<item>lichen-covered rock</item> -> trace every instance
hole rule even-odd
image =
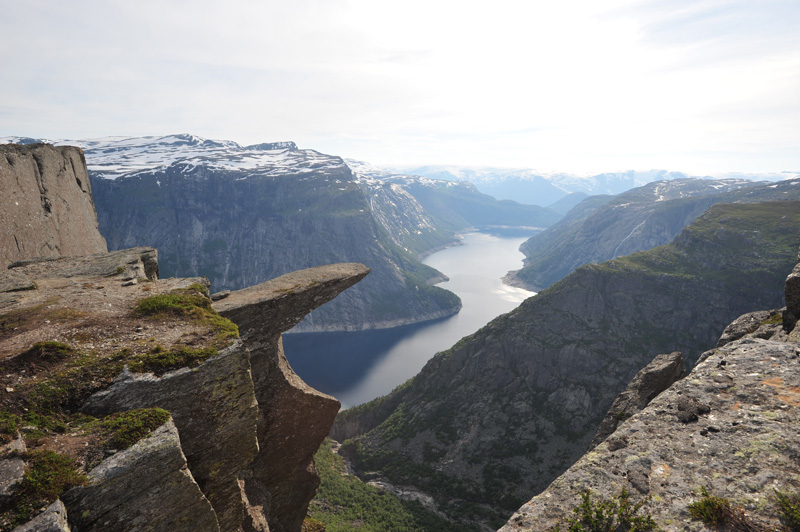
[[[39,257],[53,257],[75,255],[84,255],[106,251],[106,240],[100,235],[83,151],[75,147],[56,147],[44,144],[28,145],[0,145],[0,227],[4,227],[0,239],[0,269],[14,261]]]
[[[643,409],[650,401],[677,381],[685,376],[684,360],[680,352],[659,355],[650,363],[636,374],[627,387],[615,400],[599,427],[597,432],[589,447],[589,452],[611,435],[620,423]]]
[[[56,500],[37,516],[26,523],[15,528],[12,532],[71,532],[68,522],[66,508],[61,500]]]
[[[14,273],[32,278],[38,277],[51,278],[68,278],[80,276],[114,276],[119,275],[121,280],[137,279],[142,280],[158,280],[158,266],[157,251],[149,247],[137,247],[118,251],[97,253],[89,255],[54,258],[39,258],[16,261],[9,265],[9,269]]]
[[[784,328],[788,330],[792,329],[800,318],[800,264],[798,264],[787,278],[785,288],[786,310],[784,314]]]
[[[18,437],[0,448],[0,506],[2,506],[11,500],[12,493],[22,479],[25,471],[25,462],[19,455],[25,452],[26,446],[22,437],[18,435]]]
[[[739,317],[726,327],[717,343],[716,347],[721,347],[731,342],[741,338],[756,331],[761,326],[763,322],[769,318],[771,312],[764,310],[747,313]]]
[[[170,411],[181,436],[181,444],[193,476],[213,506],[222,531],[236,530],[245,515],[238,483],[239,472],[246,469],[258,451],[256,436],[256,425],[258,413],[250,371],[249,351],[238,341],[197,368],[182,368],[157,377],[152,374],[134,374],[126,371],[107,389],[91,397],[82,408],[84,412],[94,415],[107,415],[115,412],[138,408],[159,407]]]
[[[220,530],[213,508],[199,488],[187,466],[176,426],[169,420],[149,436],[106,460],[89,472],[90,485],[70,489],[61,497],[68,510],[70,524],[76,530],[83,532],[166,530],[192,530],[213,532]]]

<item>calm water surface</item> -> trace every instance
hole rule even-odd
[[[464,236],[463,245],[449,248],[428,256],[423,262],[446,274],[451,280],[437,285],[455,292],[462,300],[463,308],[457,315],[432,322],[377,331],[295,334],[284,335],[284,346],[287,357],[295,372],[310,385],[339,399],[345,407],[357,405],[385,394],[417,373],[434,354],[450,347],[463,337],[473,333],[497,316],[512,310],[533,293],[503,284],[501,279],[508,271],[521,268],[524,256],[517,250],[526,237],[501,237],[480,233],[471,233]]]

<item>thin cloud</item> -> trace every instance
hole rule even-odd
[[[298,0],[291,2],[90,1],[73,3],[37,1],[9,3],[0,22],[0,56],[5,68],[0,83],[0,134],[61,138],[83,138],[110,135],[153,135],[182,132],[249,143],[293,139],[301,145],[376,163],[452,163],[583,171],[662,167],[696,173],[727,171],[780,171],[800,168],[798,116],[800,112],[800,9],[794,1],[770,0],[757,3],[730,0],[566,2],[411,0],[396,3],[367,0]]]

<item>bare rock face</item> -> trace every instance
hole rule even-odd
[[[783,315],[783,324],[785,329],[791,330],[800,318],[800,262],[793,270],[791,274],[787,277],[785,288],[786,310]]]
[[[212,532],[220,530],[213,508],[200,489],[188,468],[176,427],[170,420],[148,437],[108,459],[89,472],[90,485],[71,489],[61,497],[69,510],[69,519],[73,528],[80,531],[139,530],[151,530],[156,522],[158,530],[199,530]],[[168,501],[169,507],[166,512],[164,506]]]
[[[338,264],[295,272],[249,288],[237,291],[214,303],[215,310],[238,325],[243,341],[250,351],[254,387],[259,406],[258,435],[259,453],[253,462],[251,476],[241,481],[249,499],[260,498],[268,507],[269,528],[272,532],[299,531],[309,503],[320,481],[313,466],[313,455],[329,431],[340,405],[337,400],[308,386],[294,373],[284,355],[280,334],[296,325],[308,311],[328,301],[366,276],[370,269],[360,264]],[[251,492],[262,496],[250,497]]]
[[[0,264],[2,268],[14,261],[39,257],[53,257],[90,254],[107,251],[106,242],[99,232],[89,178],[82,150],[75,147],[58,147],[42,144],[28,145],[0,145],[0,226],[4,227],[0,239]]]
[[[602,422],[589,448],[590,451],[610,436],[621,422],[642,410],[654,398],[673,384],[685,376],[684,360],[680,352],[674,352],[670,354],[660,354],[654,360],[636,374],[627,387],[615,400]]]
[[[43,512],[27,523],[15,528],[12,532],[71,532],[67,517],[67,512],[66,508],[61,500],[57,500],[46,508]]]
[[[91,397],[83,407],[84,412],[98,416],[139,408],[159,407],[170,411],[181,436],[181,446],[195,479],[214,508],[221,530],[235,530],[243,520],[244,510],[238,483],[239,472],[246,469],[259,450],[256,440],[256,422],[258,413],[250,371],[249,353],[239,340],[198,368],[186,368],[168,373],[159,378],[151,374],[135,374],[125,372],[106,390]]]

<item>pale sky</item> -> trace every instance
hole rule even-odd
[[[293,140],[300,146],[378,164],[441,164],[522,167],[579,173],[658,168],[691,173],[800,171],[800,0],[544,0],[261,0],[126,1],[0,0],[0,134],[62,139],[190,133],[207,138],[233,140],[241,144]]]

